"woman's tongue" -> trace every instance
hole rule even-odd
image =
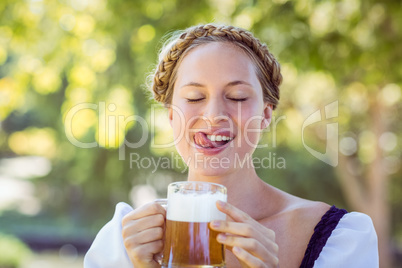
[[[212,148],[219,147],[227,143],[227,141],[215,141],[213,142],[206,137],[208,136],[204,133],[199,132],[194,135],[194,142],[198,145],[202,147],[208,148]]]

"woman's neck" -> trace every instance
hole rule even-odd
[[[248,214],[255,219],[259,219],[276,210],[278,199],[276,199],[277,192],[275,188],[267,184],[260,179],[256,173],[254,168],[243,168],[231,173],[227,173],[221,176],[209,176],[195,172],[189,171],[188,181],[203,181],[216,183],[224,185],[227,189],[228,195],[228,202]],[[262,205],[260,201],[270,199],[273,202],[265,202]]]

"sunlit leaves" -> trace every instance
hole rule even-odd
[[[44,156],[52,159],[55,155],[57,146],[56,147],[57,134],[53,129],[49,128],[45,128],[41,129],[37,128],[29,128],[23,131],[14,132],[9,138],[8,142],[10,147],[16,154],[23,155],[33,155]]]
[[[158,1],[147,1],[144,6],[144,10],[147,17],[148,17],[155,20],[159,19],[163,14],[164,12],[164,8],[162,3]]]
[[[359,136],[359,150],[358,155],[359,153],[359,158],[362,162],[366,164],[371,163],[374,159],[376,155],[376,153],[375,149],[377,145],[377,139],[374,133],[368,130],[364,130]]]
[[[401,133],[400,123],[402,62],[400,50],[402,18],[398,1],[381,2],[356,0],[326,1],[294,0],[255,1],[241,0],[168,1],[82,0],[0,1],[0,145],[8,154],[23,155],[40,155],[53,159],[53,172],[47,182],[60,181],[60,185],[53,185],[55,193],[62,186],[80,185],[86,192],[82,211],[93,211],[92,203],[104,210],[98,205],[112,203],[106,196],[118,196],[119,200],[126,198],[131,184],[138,184],[150,170],[129,167],[128,161],[119,161],[117,151],[124,145],[124,139],[134,142],[141,138],[144,127],[135,116],[146,118],[148,141],[141,147],[126,151],[127,160],[130,152],[152,157],[165,156],[175,150],[174,146],[163,148],[157,146],[173,142],[172,130],[163,107],[153,110],[142,91],[145,78],[153,66],[163,33],[210,21],[232,24],[249,29],[265,42],[281,63],[284,80],[281,89],[281,100],[269,130],[264,135],[261,142],[278,151],[277,157],[285,156],[288,168],[277,173],[272,170],[265,170],[260,174],[266,178],[277,176],[285,190],[292,187],[292,179],[303,179],[300,188],[308,189],[315,177],[320,179],[330,173],[330,169],[306,151],[301,140],[302,126],[307,117],[317,110],[334,101],[339,101],[339,116],[331,121],[339,124],[340,154],[350,160],[344,168],[355,175],[363,176],[376,155],[375,149],[379,147],[384,156],[383,167],[389,175],[399,177]],[[326,120],[306,128],[306,140],[309,146],[321,149],[325,148]],[[374,133],[372,128],[375,103],[380,105],[387,128],[381,133]],[[184,168],[156,170],[169,180],[175,179]],[[95,147],[85,149],[77,147],[67,139],[66,128],[79,143],[94,143]],[[16,126],[7,121],[21,113],[27,118],[23,124]],[[292,193],[314,194],[295,187]],[[306,169],[310,165],[322,170]]]
[[[45,94],[52,93],[56,91],[60,88],[61,82],[60,75],[58,71],[54,68],[47,67],[39,69],[35,73],[33,79],[33,86],[36,91],[41,94]]]
[[[392,83],[391,84],[387,84],[384,88],[383,87],[380,93],[380,98],[385,105],[387,106],[391,106],[396,104],[400,102],[402,93],[402,90],[400,86],[396,84]]]
[[[316,5],[309,19],[310,28],[313,34],[320,36],[324,35],[333,30],[335,25],[334,22],[335,2],[327,1],[323,1]]]
[[[11,39],[13,35],[12,29],[10,27],[6,26],[0,26],[0,44],[5,47],[9,42]]]
[[[127,89],[120,85],[118,85],[109,92],[107,99],[108,101],[104,104],[99,104],[105,106],[99,106],[99,111],[98,124],[96,132],[96,139],[99,145],[99,146],[112,149],[117,148],[124,144],[125,134],[129,129],[133,127],[136,122],[134,117],[134,111],[131,105],[132,101],[131,93]]]
[[[89,14],[86,14],[82,15],[77,15],[75,18],[75,25],[72,29],[73,33],[80,37],[81,38],[85,38],[89,36],[94,30],[96,25],[96,23],[92,16],[88,15]]]
[[[13,110],[21,106],[25,101],[20,97],[23,96],[23,90],[17,81],[9,77],[5,77],[0,79],[0,122],[6,118]]]
[[[0,46],[0,65],[2,65],[7,59],[7,54],[8,54],[6,49]]]
[[[155,36],[155,30],[153,26],[148,24],[142,26],[138,29],[137,36],[139,40],[139,41],[144,42],[148,42],[152,40]]]
[[[353,113],[358,114],[364,114],[368,111],[369,101],[368,94],[366,86],[363,84],[358,82],[354,82],[346,87],[343,91],[344,96],[342,96],[345,100],[344,102],[346,107]]]
[[[74,26],[75,26],[76,22],[75,16],[71,14],[63,14],[60,19],[59,21],[60,25],[61,28],[66,31],[70,31],[73,30]]]
[[[91,106],[86,106],[85,103],[81,103],[74,106],[69,109],[65,115],[64,123],[64,127],[66,130],[66,135],[68,136],[72,135],[69,138],[70,141],[76,141],[85,143],[86,141],[81,139],[89,132],[90,128],[95,128],[98,122],[97,111]],[[87,142],[92,142],[92,140]],[[76,144],[77,146],[80,144]]]
[[[69,75],[70,83],[71,83],[78,86],[87,87],[94,87],[96,82],[96,78],[95,74],[92,69],[85,65],[77,65],[72,68],[71,69]]]
[[[96,71],[97,72],[103,72],[107,70],[111,64],[113,64],[116,58],[116,56],[114,50],[110,49],[100,49],[94,54],[90,60],[91,65],[92,69]]]
[[[154,154],[162,156],[176,151],[174,146],[173,131],[171,126],[169,122],[168,114],[168,110],[164,107],[160,105],[153,104],[148,112],[147,117],[147,123],[152,134],[153,135],[150,146],[150,149]]]

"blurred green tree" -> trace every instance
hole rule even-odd
[[[269,147],[256,150],[255,156],[261,159],[270,157],[270,167],[257,169],[264,180],[293,194],[334,204],[367,213],[372,217],[379,236],[381,267],[390,267],[390,232],[400,244],[402,240],[401,209],[401,127],[398,116],[401,110],[402,54],[400,49],[402,17],[400,1],[313,1],[301,0],[249,1],[245,0],[199,1],[170,0],[164,1],[80,0],[5,0],[0,2],[0,158],[31,155],[41,156],[52,161],[49,175],[34,180],[36,192],[41,201],[41,216],[63,218],[72,225],[83,224],[96,232],[111,215],[117,201],[129,201],[131,189],[137,185],[148,184],[154,186],[158,195],[164,195],[167,183],[185,178],[184,166],[153,171],[153,167],[142,168],[129,162],[133,153],[145,158],[168,157],[173,165],[174,147],[159,149],[152,145],[172,141],[163,108],[150,109],[153,103],[143,89],[147,74],[152,70],[163,35],[170,31],[212,21],[234,24],[251,30],[267,44],[282,64],[284,81],[280,106],[276,112],[276,121],[261,141]],[[338,165],[334,168],[317,159],[306,150],[306,146],[324,154],[328,133],[324,120],[303,129],[303,124],[308,116],[337,100],[338,117],[331,121],[339,124],[339,155],[328,156]],[[140,142],[142,137],[146,142],[137,148],[126,147],[124,139],[132,143]],[[155,125],[155,129],[145,127],[140,118],[144,118],[147,127]],[[277,164],[284,159],[285,166]]]

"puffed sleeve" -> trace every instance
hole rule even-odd
[[[363,268],[379,267],[378,248],[377,236],[370,217],[365,214],[356,212],[351,212],[343,216],[327,241],[319,256],[315,262],[314,267],[319,268],[323,267],[327,268],[350,267],[365,267]]]
[[[84,260],[84,268],[113,268],[117,267],[122,268],[134,268],[128,256],[123,243],[122,232],[122,220],[124,216],[133,210],[131,206],[122,202],[117,204],[114,215],[111,221],[106,224],[98,233],[89,250],[86,254]]]

